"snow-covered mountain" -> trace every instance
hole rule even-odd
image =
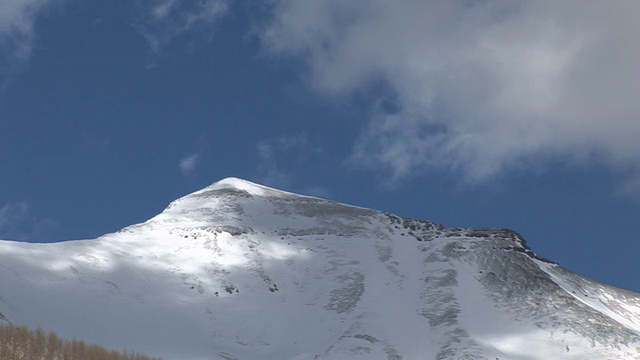
[[[0,320],[57,331],[61,336],[86,340],[117,349],[135,349],[170,360],[211,359],[240,360],[365,359],[403,360],[426,359],[561,359],[640,359],[640,295],[595,282],[573,273],[532,253],[518,234],[510,230],[481,228],[445,228],[427,221],[407,219],[395,215],[271,189],[231,177],[173,202],[160,214],[145,222],[96,239],[49,244],[34,244],[0,241]]]

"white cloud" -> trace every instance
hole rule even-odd
[[[10,202],[5,204],[0,210],[0,230],[4,230],[11,226],[15,221],[17,219],[21,219],[27,216],[29,211],[29,207],[27,203],[23,201],[24,202]]]
[[[0,239],[9,240],[31,240],[37,237],[45,236],[47,231],[56,225],[56,222],[51,219],[37,217],[33,212],[29,203],[25,201],[8,202],[0,208]]]
[[[383,84],[389,90],[381,102],[393,103],[393,107],[373,106],[373,115],[354,147],[351,161],[384,171],[390,181],[397,181],[434,169],[460,173],[469,181],[482,182],[510,170],[525,170],[551,159],[569,163],[601,162],[615,169],[640,174],[640,85],[640,21],[640,1],[564,0],[480,0],[476,1],[380,0],[274,0],[273,17],[266,25],[261,35],[264,46],[271,54],[299,57],[308,63],[308,82],[321,94],[344,95],[367,90],[371,84]]]
[[[40,13],[52,4],[62,0],[2,0],[0,3],[0,77],[5,77],[10,75],[21,65],[30,58],[36,36],[34,26],[36,19]]]
[[[183,174],[189,174],[193,173],[196,169],[197,164],[199,156],[198,154],[192,154],[180,160],[179,165],[179,167]]]
[[[223,15],[227,13],[232,0],[138,0],[137,4],[141,15],[136,24],[140,32],[145,38],[154,52],[158,51],[176,38],[190,32],[197,31],[201,34],[207,34]]]

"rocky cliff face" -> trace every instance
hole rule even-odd
[[[572,273],[533,253],[517,233],[502,229],[472,228],[446,228],[426,221],[401,218],[394,215],[270,189],[238,179],[226,179],[171,203],[162,213],[148,221],[93,240],[46,244],[0,242],[0,319],[56,331],[62,336],[79,338],[116,348],[137,349],[169,359],[392,359],[640,359],[640,295],[603,285]]]

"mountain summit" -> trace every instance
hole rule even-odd
[[[245,191],[252,195],[264,196],[268,194],[274,195],[279,193],[282,194],[288,194],[295,195],[281,190],[277,190],[242,179],[233,177],[229,177],[216,182],[204,189],[193,194],[196,194],[208,191],[216,190],[229,189],[233,189],[241,191]]]
[[[150,220],[95,239],[48,244],[0,241],[0,321],[54,330],[64,337],[81,339],[117,349],[135,349],[170,360],[222,359],[229,360],[378,359],[387,360],[442,359],[561,359],[640,359],[640,295],[589,280],[533,253],[517,233],[504,229],[474,228],[448,228],[428,222],[273,189],[231,177],[172,202],[164,211]]]

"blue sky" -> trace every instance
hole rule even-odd
[[[521,233],[535,251],[576,272],[619,287],[640,291],[640,245],[636,228],[640,205],[640,114],[640,44],[637,39],[640,4],[635,2],[486,0],[482,1],[288,0],[258,1],[250,0],[149,1],[7,0],[0,3],[0,239],[40,242],[92,238],[150,218],[172,200],[231,175],[279,188],[450,225],[509,227]]]

